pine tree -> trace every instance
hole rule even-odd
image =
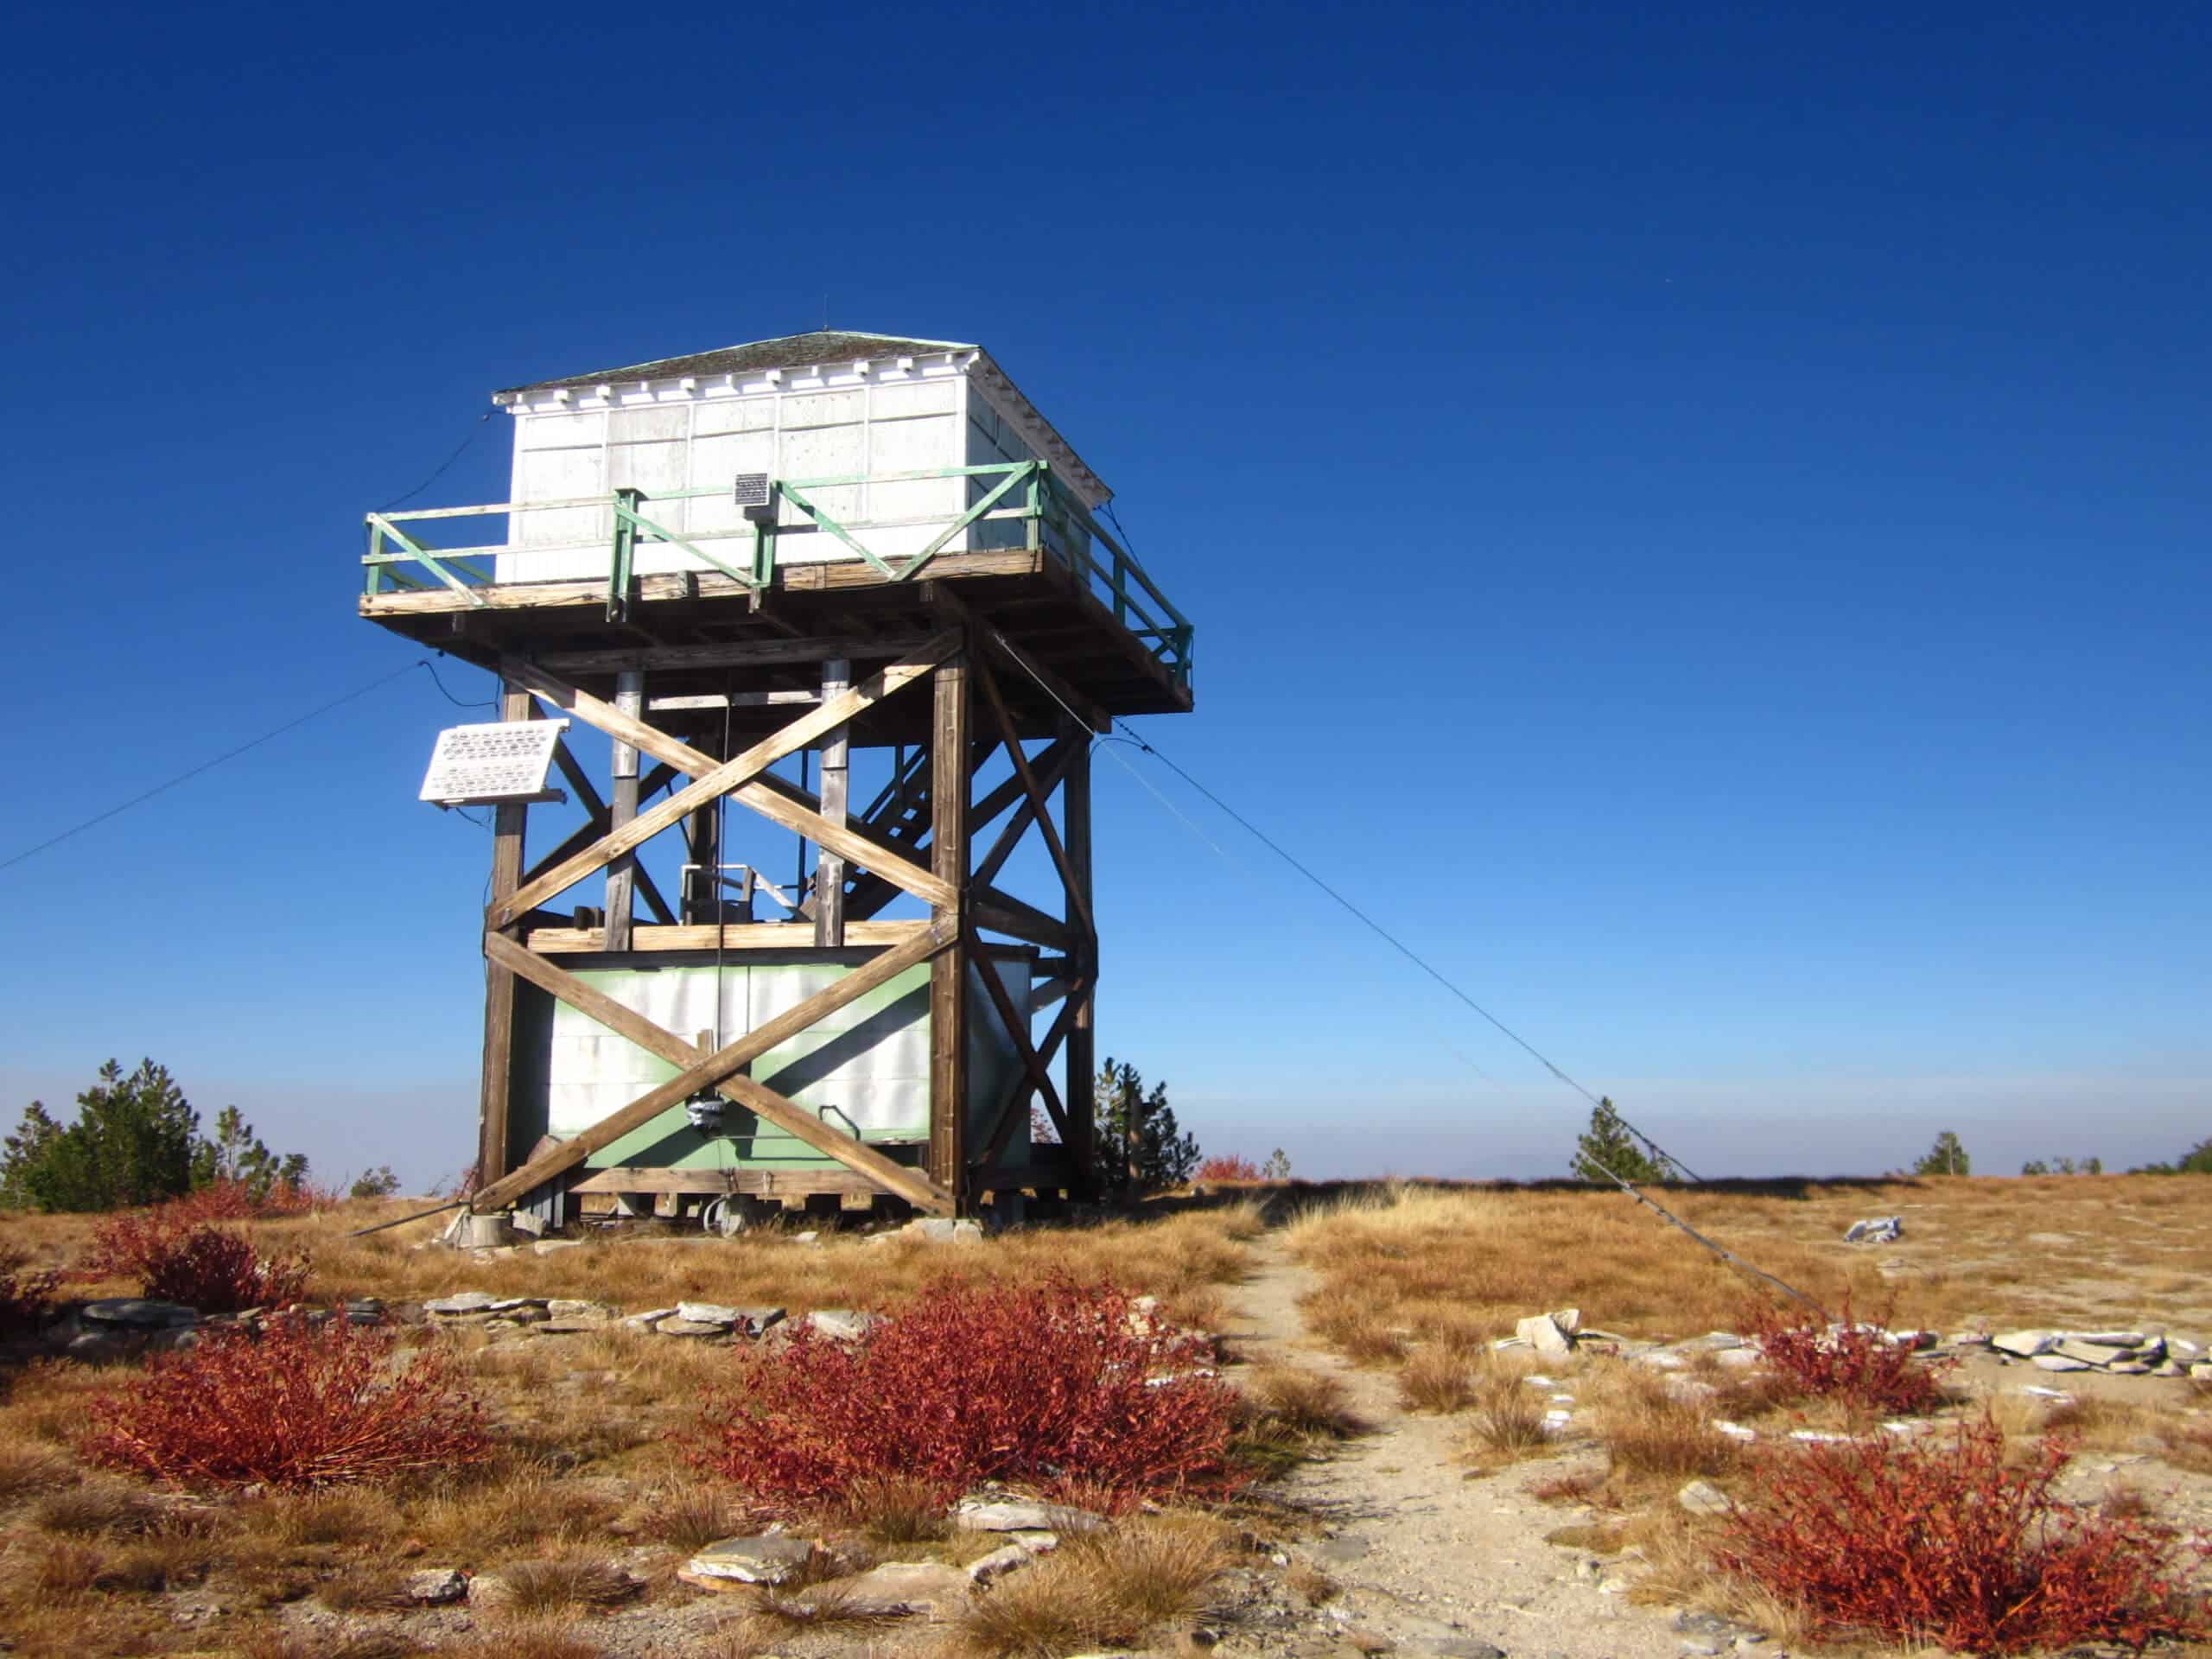
[[[1200,1160],[1196,1136],[1180,1133],[1163,1081],[1147,1093],[1141,1076],[1132,1065],[1118,1064],[1108,1058],[1096,1084],[1097,1168],[1100,1186],[1109,1191],[1127,1187],[1142,1193],[1187,1182]]]
[[[78,1121],[61,1128],[35,1102],[7,1143],[0,1185],[44,1211],[85,1211],[144,1205],[183,1194],[193,1185],[199,1118],[167,1070],[146,1058],[126,1077],[112,1058],[101,1068],[96,1085],[78,1096]]]
[[[1660,1158],[1647,1154],[1608,1096],[1600,1099],[1592,1114],[1588,1128],[1579,1140],[1570,1169],[1580,1179],[1609,1183],[1615,1179],[1637,1185],[1661,1182],[1674,1177],[1673,1165]]]
[[[1971,1158],[1955,1132],[1947,1129],[1940,1133],[1931,1148],[1913,1167],[1915,1176],[1965,1176],[1971,1173]]]
[[[1278,1147],[1272,1152],[1262,1168],[1262,1179],[1272,1181],[1282,1181],[1290,1179],[1292,1169],[1290,1158],[1283,1148]]]

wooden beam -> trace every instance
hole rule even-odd
[[[638,1192],[773,1197],[828,1194],[858,1196],[880,1194],[883,1187],[872,1179],[842,1169],[683,1168],[631,1166],[607,1167],[575,1182],[569,1189],[572,1193]]]
[[[728,950],[807,950],[814,948],[814,929],[811,922],[775,923],[728,924],[721,928],[720,947]],[[632,929],[632,954],[683,951],[712,951],[718,944],[714,924],[698,923],[664,926],[640,924]],[[548,926],[530,929],[524,937],[527,948],[539,955],[597,954],[607,950],[605,930]],[[903,943],[931,925],[926,920],[848,922],[846,928],[846,948],[872,948]]]
[[[518,988],[514,974],[488,962],[486,972],[485,1033],[481,1064],[477,1174],[479,1184],[499,1179],[509,1168],[514,1026]],[[527,808],[526,804],[502,804],[494,808],[491,891],[494,901],[512,894],[522,880]],[[518,721],[529,718],[533,702],[526,690],[511,682],[502,684],[499,711],[503,721]]]
[[[716,644],[684,645],[547,652],[535,658],[544,668],[557,672],[608,672],[742,667],[769,664],[815,664],[835,658],[897,658],[926,644],[931,636],[921,632],[904,632],[873,637],[857,635],[798,638]]]
[[[605,810],[602,807],[600,812],[574,831],[557,846],[533,864],[520,878],[522,883],[534,882],[544,871],[554,868],[582,849],[589,846],[609,830]]]
[[[932,961],[931,997],[930,1169],[932,1179],[960,1205],[965,1198],[968,1072],[966,1033],[967,930],[963,912],[969,884],[969,848],[966,826],[970,793],[969,656],[963,648],[941,660],[933,675],[934,713],[931,743],[931,868],[947,895],[932,905],[932,923],[952,937],[952,947]]]
[[[950,1198],[915,1170],[895,1163],[862,1141],[828,1124],[775,1091],[735,1073],[738,1068],[813,1027],[823,1018],[957,943],[957,930],[931,928],[904,944],[886,951],[792,1008],[712,1054],[675,1036],[578,978],[493,931],[484,936],[486,956],[659,1058],[681,1068],[678,1075],[475,1195],[471,1203],[479,1211],[499,1207],[558,1174],[709,1086],[843,1165],[869,1176],[886,1189],[934,1211],[950,1208]]]
[[[1010,1083],[990,1126],[984,1150],[976,1161],[981,1166],[997,1163],[1020,1121],[1020,1112],[1034,1086],[1031,1071],[1026,1065]],[[1048,1029],[1046,1038],[1035,1050],[1035,1058],[1039,1067],[1048,1067],[1073,1027],[1075,1005],[1071,998]],[[1061,1131],[1065,1138],[1069,1131],[1064,1127]]]
[[[777,760],[805,747],[912,681],[924,676],[958,644],[957,633],[938,634],[922,652],[882,670],[839,697],[810,712],[722,763],[524,662],[514,661],[509,671],[516,680],[550,703],[685,772],[696,780],[516,893],[490,912],[489,925],[499,927],[669,828],[697,807],[733,791],[757,811],[867,863],[848,830],[747,783]],[[944,899],[928,873],[902,861],[880,858],[868,868],[935,905]]]
[[[979,629],[988,646],[1019,672],[1040,683],[1053,702],[1071,713],[1093,733],[1106,734],[1112,730],[1111,716],[1051,669],[1027,653],[1018,653],[996,629],[986,624]]]
[[[1058,829],[1052,822],[1048,790],[1041,785],[1023,751],[1016,728],[1002,697],[995,677],[985,660],[976,661],[977,678],[1026,794],[1038,828],[1062,878],[1070,923],[1079,923],[1085,936],[1096,931],[1087,897],[1082,893]]]
[[[1076,931],[1041,910],[994,887],[984,887],[972,893],[968,908],[976,924],[1040,946],[1072,951],[1077,950],[1081,941]]]
[[[846,861],[825,846],[817,855],[814,915],[817,946],[837,947],[844,944]],[[841,828],[846,826],[849,788],[849,730],[841,727],[825,737],[821,747],[821,814],[826,821]],[[849,689],[850,665],[845,659],[831,659],[823,664],[820,696],[826,702]]]
[[[607,865],[604,907],[609,950],[616,951],[628,950],[634,915],[636,857],[634,851],[623,854]],[[613,745],[611,762],[612,795],[608,813],[609,835],[619,832],[635,820],[639,809],[639,749],[618,738]],[[644,675],[632,669],[617,675],[615,709],[635,721],[644,713]]]
[[[984,989],[1005,1027],[1031,1086],[1038,1090],[1064,1142],[1069,1133],[1068,1118],[1046,1064],[1041,1059],[1033,1043],[1027,1016],[1017,1007],[994,965],[987,958],[980,966]],[[994,1149],[984,1162],[995,1162],[1001,1147]],[[970,933],[970,941],[982,955],[982,943]]]
[[[986,884],[993,882],[1036,817],[1035,803],[1027,798],[994,843],[988,855],[976,867],[975,880]],[[1058,785],[1081,745],[1064,740],[1040,753],[1034,764],[1036,779],[1047,795]],[[1013,785],[1017,795],[1027,795],[1023,779],[1019,771],[1005,782]]]
[[[1066,1049],[1066,1102],[1071,1122],[1067,1150],[1077,1186],[1086,1196],[1095,1196],[1096,1075],[1096,988],[1099,974],[1097,936],[1095,932],[1077,945],[1071,969],[1078,982],[1061,1015],[1070,1020]],[[1093,895],[1091,747],[1086,738],[1063,781],[1063,817],[1070,859],[1087,900]]]
[[[554,760],[574,793],[577,803],[589,817],[605,818],[609,809],[568,744],[566,737],[556,741]]]

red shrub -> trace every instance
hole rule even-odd
[[[1956,1364],[1956,1361],[1917,1362],[1910,1348],[1890,1340],[1886,1333],[1887,1313],[1870,1325],[1854,1320],[1848,1296],[1845,1297],[1838,1328],[1832,1329],[1827,1316],[1816,1312],[1789,1319],[1764,1304],[1748,1309],[1743,1323],[1772,1369],[1806,1395],[1839,1399],[1885,1413],[1921,1413],[1934,1408],[1942,1398],[1942,1381]]]
[[[13,1247],[0,1246],[0,1339],[30,1333],[44,1322],[53,1294],[60,1285],[60,1274],[48,1270],[30,1270],[28,1255]]]
[[[156,1208],[158,1215],[182,1223],[209,1223],[299,1216],[328,1206],[336,1201],[335,1194],[305,1183],[275,1182],[258,1192],[245,1181],[219,1177]]]
[[[310,1263],[304,1251],[286,1258],[258,1254],[245,1238],[230,1230],[188,1220],[170,1205],[154,1210],[128,1212],[108,1217],[97,1230],[86,1271],[93,1277],[124,1277],[137,1281],[143,1296],[184,1304],[205,1313],[236,1312],[250,1307],[282,1306],[296,1300],[305,1291]]]
[[[858,1484],[892,1474],[919,1481],[943,1503],[985,1480],[1015,1481],[1125,1503],[1157,1492],[1225,1491],[1238,1483],[1223,1459],[1232,1433],[1236,1393],[1211,1373],[1204,1340],[1153,1329],[1120,1289],[1058,1281],[1025,1287],[941,1282],[858,1343],[845,1345],[804,1328],[783,1348],[746,1357],[734,1391],[713,1401],[694,1460],[781,1507],[837,1498]]]
[[[445,1357],[435,1350],[420,1351],[404,1370],[392,1370],[393,1336],[337,1317],[317,1327],[303,1319],[277,1319],[258,1332],[211,1331],[194,1349],[158,1357],[129,1389],[97,1397],[90,1408],[94,1427],[82,1450],[96,1462],[175,1482],[301,1487],[378,1478],[478,1462],[491,1455],[480,1407],[451,1376]]]
[[[1192,1179],[1199,1182],[1238,1181],[1257,1181],[1263,1178],[1262,1169],[1249,1159],[1239,1155],[1216,1155],[1207,1159],[1198,1166]]]
[[[1955,1437],[1900,1445],[1872,1441],[1815,1445],[1762,1458],[1751,1465],[1752,1490],[1726,1522],[1715,1563],[1807,1608],[1821,1635],[1872,1631],[1897,1643],[1933,1643],[1953,1651],[1984,1653],[2110,1641],[2139,1647],[2154,1635],[2199,1640],[2212,1634],[2204,1604],[2181,1588],[2187,1561],[2169,1529],[2061,1503],[2050,1492],[2071,1452],[2059,1441],[2044,1440],[2029,1466],[2007,1468],[2003,1433],[1986,1419],[1961,1425]]]

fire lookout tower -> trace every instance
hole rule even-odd
[[[477,1211],[523,1208],[555,1224],[583,1209],[677,1215],[705,1205],[868,1207],[893,1199],[933,1216],[970,1212],[987,1195],[1081,1193],[1091,1179],[1097,936],[1091,895],[1090,741],[1116,715],[1189,711],[1192,627],[1096,515],[1110,492],[983,350],[969,344],[824,331],[551,380],[494,394],[514,422],[511,499],[493,505],[369,514],[362,616],[499,675],[500,722],[446,733],[424,798],[493,806]],[[1031,1140],[1032,1101],[1040,1102],[1058,1142]],[[582,817],[536,830],[565,803]],[[1013,893],[1025,870],[1044,903]]]

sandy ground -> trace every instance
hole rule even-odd
[[[1728,1647],[1728,1637],[1694,1619],[1685,1630],[1667,1611],[1631,1605],[1590,1555],[1545,1543],[1545,1535],[1573,1522],[1575,1514],[1531,1498],[1527,1487],[1561,1466],[1552,1459],[1472,1479],[1455,1449],[1464,1429],[1448,1417],[1402,1412],[1389,1376],[1354,1368],[1309,1338],[1297,1303],[1319,1281],[1271,1236],[1255,1243],[1253,1274],[1231,1294],[1232,1319],[1224,1332],[1252,1357],[1298,1365],[1338,1376],[1375,1431],[1351,1441],[1326,1461],[1307,1465],[1269,1491],[1321,1519],[1325,1536],[1285,1547],[1337,1580],[1345,1593],[1327,1610],[1339,1633],[1289,1645],[1291,1651],[1375,1647],[1377,1642],[1444,1659],[1484,1659],[1493,1651],[1548,1659],[1675,1659],[1689,1645],[1708,1651]]]

